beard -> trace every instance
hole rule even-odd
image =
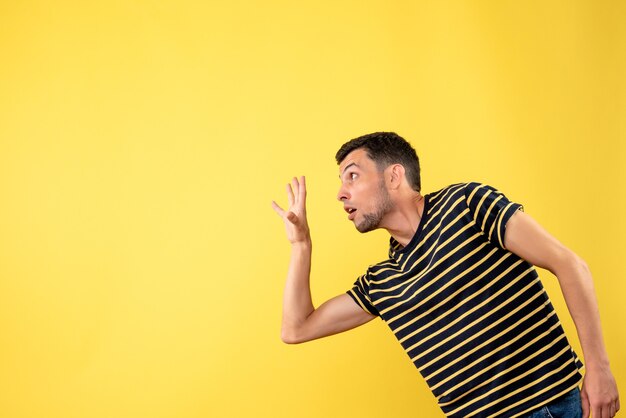
[[[374,212],[362,214],[363,220],[359,223],[354,225],[359,232],[364,233],[378,229],[383,218],[394,206],[386,188],[383,179],[379,185],[379,189],[380,193],[376,205]]]

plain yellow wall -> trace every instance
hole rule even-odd
[[[308,175],[310,223],[314,241],[313,291],[316,304],[348,289],[358,275],[387,254],[386,233],[358,234],[334,198],[339,184],[333,153],[348,139],[377,130],[394,130],[412,142],[422,159],[423,191],[430,192],[454,182],[481,180],[502,190],[589,263],[595,278],[607,345],[616,377],[626,394],[625,283],[624,217],[626,176],[626,4],[622,1],[258,1],[198,2],[186,1],[62,1],[3,1],[0,5],[0,416],[9,418],[314,417],[441,417],[431,394],[389,330],[379,319],[352,332],[298,346],[284,345],[279,338],[282,290],[289,251],[282,224],[270,208],[272,198],[285,204],[284,185],[294,175]],[[573,344],[581,351],[554,277],[541,273]]]

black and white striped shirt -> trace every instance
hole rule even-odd
[[[419,227],[411,241],[403,248],[391,237],[388,260],[369,267],[347,293],[365,310],[382,318],[389,326],[431,389],[444,413],[450,417],[514,417],[546,404],[580,384],[582,364],[570,346],[551,303],[533,266],[504,248],[505,227],[508,219],[523,206],[509,201],[502,193],[487,185],[463,182],[424,196],[424,211]]]

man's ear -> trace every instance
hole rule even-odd
[[[400,164],[393,164],[388,167],[388,177],[389,185],[390,189],[395,190],[399,188],[402,182],[405,178],[405,171],[404,167]]]

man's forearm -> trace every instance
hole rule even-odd
[[[587,368],[608,367],[609,361],[603,339],[598,306],[590,270],[584,261],[572,253],[567,255],[567,260],[563,262],[555,273],[558,279],[569,311],[574,321],[582,348]]]
[[[292,243],[291,254],[286,283],[284,288],[283,305],[283,317],[282,322],[281,337],[283,341],[289,343],[297,340],[297,333],[299,328],[314,310],[310,289],[310,277],[312,246],[311,240],[300,242]]]

